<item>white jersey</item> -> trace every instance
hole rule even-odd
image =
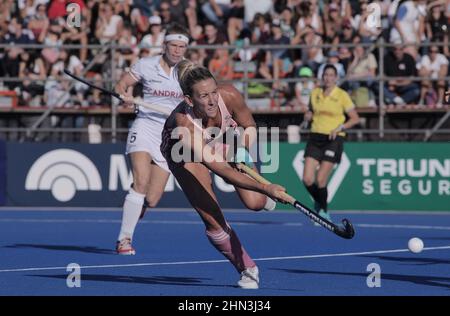
[[[143,84],[143,89],[144,101],[148,103],[168,108],[172,111],[183,99],[183,94],[178,81],[178,76],[175,67],[171,67],[169,75],[165,72],[160,64],[161,56],[160,54],[159,56],[147,57],[139,59],[130,69],[130,73],[135,79]],[[139,107],[137,117],[149,119],[157,122],[163,125],[166,119],[166,116],[143,107]]]

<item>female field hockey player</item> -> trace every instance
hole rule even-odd
[[[225,219],[216,197],[213,191],[210,170],[234,185],[240,198],[247,207],[252,210],[273,209],[276,203],[271,198],[283,201],[282,194],[286,189],[276,184],[264,185],[241,173],[225,160],[221,148],[226,150],[227,144],[222,143],[223,137],[217,136],[235,132],[239,126],[246,130],[254,130],[256,126],[250,111],[240,93],[233,86],[222,86],[218,87],[215,79],[208,69],[184,60],[178,64],[178,73],[185,100],[177,106],[165,123],[162,138],[161,150],[171,170],[191,204],[196,210],[205,224],[207,237],[213,246],[227,258],[241,275],[238,285],[242,288],[259,288],[259,269],[241,244],[237,235]],[[206,130],[214,127],[220,129],[215,138]],[[237,161],[243,159],[242,152],[238,150],[237,156]],[[245,143],[247,149],[250,141]],[[184,158],[180,160],[180,152]]]
[[[155,207],[160,200],[170,174],[167,164],[160,151],[161,135],[166,116],[139,106],[137,115],[129,132],[127,141],[126,152],[129,156],[131,164],[133,177],[133,184],[126,197],[123,207],[122,223],[116,246],[117,253],[123,255],[135,255],[135,250],[132,246],[133,234],[138,221],[145,211],[146,207]],[[158,56],[142,58],[133,65],[128,73],[123,76],[116,86],[116,92],[127,97],[132,97],[132,87],[140,81],[143,85],[144,101],[153,104],[173,109],[183,100],[183,94],[178,82],[178,78],[175,69],[176,64],[184,58],[189,41],[189,36],[186,30],[176,23],[168,27],[164,41],[163,54]]]

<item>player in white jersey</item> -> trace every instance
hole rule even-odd
[[[121,228],[116,246],[117,253],[124,255],[134,255],[135,251],[132,245],[133,234],[138,221],[147,207],[155,207],[160,200],[170,174],[167,164],[160,151],[161,135],[166,117],[139,106],[136,118],[128,134],[126,152],[130,158],[133,176],[133,184],[125,198]],[[178,82],[175,65],[184,58],[189,40],[187,30],[176,24],[172,24],[167,30],[164,43],[163,54],[158,56],[142,58],[133,65],[128,73],[123,76],[116,86],[116,93],[131,97],[133,86],[139,82],[143,84],[144,101],[148,103],[166,107],[172,110],[183,100],[183,94]]]

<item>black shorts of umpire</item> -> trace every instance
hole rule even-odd
[[[316,133],[311,133],[305,149],[304,157],[310,157],[315,159],[320,162],[324,160],[334,163],[340,163],[343,151],[344,137],[338,135],[335,140],[330,140],[329,135]]]

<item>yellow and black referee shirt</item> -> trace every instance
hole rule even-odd
[[[328,96],[324,96],[322,87],[315,88],[312,92],[310,98],[310,109],[313,113],[313,119],[311,129],[312,133],[329,134],[346,121],[345,114],[346,113],[355,107],[348,93],[336,85]],[[340,132],[339,136],[345,136],[345,132]]]

